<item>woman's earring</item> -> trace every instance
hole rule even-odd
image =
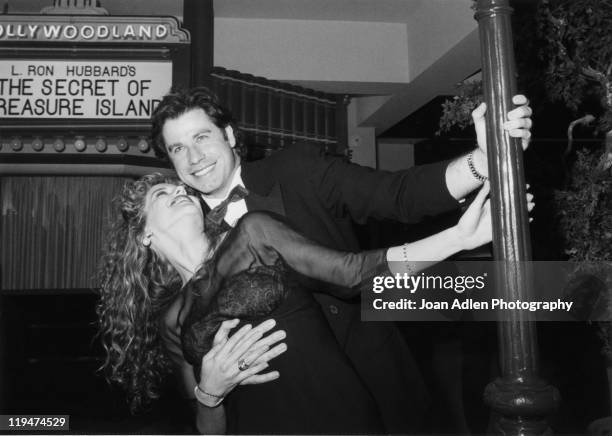
[[[150,239],[152,235],[152,232],[150,232],[146,234],[142,241],[142,243],[145,247],[149,247],[151,243],[151,241]]]

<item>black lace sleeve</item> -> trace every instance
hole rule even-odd
[[[244,216],[239,223],[240,231],[248,235],[249,243],[252,251],[256,253],[264,263],[273,263],[279,255],[293,270],[307,277],[329,283],[337,286],[329,289],[336,295],[340,297],[349,298],[356,296],[362,289],[370,287],[373,276],[391,274],[388,268],[385,250],[366,251],[358,253],[343,252],[322,246],[310,240],[293,229],[282,217],[265,212],[251,212]]]

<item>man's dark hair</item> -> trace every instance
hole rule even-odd
[[[203,110],[215,125],[222,130],[225,137],[225,129],[228,125],[232,127],[236,141],[235,149],[238,155],[244,155],[245,150],[242,141],[242,135],[230,111],[219,103],[217,96],[206,87],[184,88],[173,88],[163,98],[155,110],[152,116],[152,143],[156,156],[161,158],[168,159],[168,154],[162,133],[164,125],[167,120],[175,119],[190,110],[199,108]]]

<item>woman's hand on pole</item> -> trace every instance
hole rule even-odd
[[[489,181],[485,183],[476,196],[455,227],[458,236],[463,250],[470,250],[491,242],[492,238],[491,207],[488,197],[490,190]],[[528,211],[531,211],[535,205],[532,194],[527,193],[527,201]]]

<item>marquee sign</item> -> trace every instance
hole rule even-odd
[[[58,60],[54,61],[32,60],[2,60],[0,64],[0,118],[45,118],[49,119],[66,118],[88,118],[100,120],[109,119],[149,119],[162,97],[172,87],[172,63],[168,61],[141,61],[137,62],[115,61],[70,61]]]
[[[188,82],[186,58],[188,54],[189,36],[174,17],[135,16],[63,15],[0,15],[0,119],[10,119],[16,122],[25,122],[29,119],[44,120],[91,120],[98,125],[124,123],[132,121],[147,123],[157,104],[174,84]]]
[[[115,17],[85,16],[81,15],[73,16],[14,15],[0,16],[0,42],[28,41],[45,42],[91,42],[114,43],[136,42],[143,43],[184,43],[189,41],[189,36],[184,30],[180,29],[176,20],[170,17]]]
[[[0,174],[62,174],[135,175],[156,171],[166,164],[155,158],[150,142],[151,116],[163,96],[174,86],[187,86],[191,83],[190,33],[182,28],[175,17],[87,15],[88,8],[77,6],[73,0],[53,4],[67,4],[69,7],[53,7],[53,14],[0,14]],[[71,14],[55,13],[65,9]]]

